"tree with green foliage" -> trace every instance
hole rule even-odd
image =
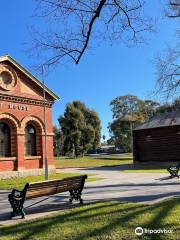
[[[99,146],[101,134],[100,133],[101,128],[100,125],[100,120],[98,115],[95,111],[91,110],[84,105],[86,104],[79,102],[81,101],[73,101],[72,103],[68,104],[67,105],[65,111],[64,116],[60,116],[59,121],[61,130],[63,134],[64,138],[64,145],[63,149],[66,155],[67,154],[72,154],[75,156],[83,155],[90,149],[95,149]]]
[[[139,109],[139,113],[144,117],[142,117],[143,121],[142,122],[148,121],[151,118],[156,115],[158,108],[159,110],[160,104],[160,103],[155,101],[149,100],[141,100],[141,105]]]
[[[59,156],[63,155],[63,149],[64,139],[62,131],[56,126],[53,126],[53,130],[54,136],[53,140],[54,152],[54,156]]]
[[[150,100],[142,100],[137,97],[138,96],[128,95],[123,95],[125,96],[121,96],[117,97],[110,102],[111,109],[113,113],[113,119],[119,119],[128,120],[134,122],[138,121],[139,122],[143,122],[153,116],[156,111],[157,108],[160,104],[157,102]]]
[[[109,140],[108,141],[107,140],[108,144],[113,145],[115,144],[116,147],[118,147],[126,152],[130,152],[131,150],[131,131],[130,122],[126,120],[122,120],[116,119],[111,123],[109,125],[109,131],[111,136]]]
[[[157,108],[156,115],[162,114],[170,112],[174,112],[175,111],[180,112],[180,98],[176,98],[172,103],[167,103],[163,104]]]
[[[140,99],[136,96],[130,95],[123,95],[125,96],[120,96],[112,100],[110,104],[112,112],[113,112],[113,122],[109,124],[109,126],[108,127],[111,135],[111,139],[108,141],[114,142],[116,146],[122,148],[126,151],[130,151],[132,147],[132,129],[140,123],[146,121],[154,115],[159,105],[159,103],[149,100],[145,100]]]

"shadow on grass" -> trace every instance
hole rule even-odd
[[[151,162],[151,164],[137,163],[136,164],[132,163],[120,163],[122,164],[107,165],[87,167],[83,167],[83,170],[96,170],[109,171],[107,170],[114,171],[121,171],[132,170],[130,171],[137,170],[155,170],[162,170],[166,171],[169,165],[170,164],[166,163],[160,165],[156,164],[153,165]],[[168,174],[168,171],[167,172]]]
[[[169,238],[169,236],[165,234],[151,235],[145,235],[140,238],[136,237],[133,230],[139,225],[150,229],[165,228],[164,221],[171,212],[171,210],[176,209],[179,203],[179,199],[171,199],[171,200],[153,205],[149,206],[137,204],[138,205],[126,204],[122,204],[115,202],[92,204],[86,205],[80,208],[74,209],[71,211],[60,213],[58,215],[43,219],[29,222],[25,222],[18,225],[0,228],[0,236],[8,238],[10,236],[19,234],[19,237],[13,239],[27,240],[32,239],[41,239],[41,234],[46,237],[45,239],[71,239],[75,240],[98,239],[122,239],[126,240],[135,239],[153,239],[151,240],[177,239],[178,234],[173,238]],[[176,223],[172,227],[172,223],[167,226],[170,228],[174,228],[178,227]],[[65,233],[65,228],[71,226],[71,229]],[[54,231],[54,236],[53,233],[50,231]]]
[[[116,161],[121,161],[121,162],[125,161],[123,162],[128,161],[132,161],[132,158],[128,157],[129,158],[88,158],[87,160],[87,158],[83,160],[82,158],[78,159],[79,158],[75,158],[69,159],[71,158],[65,159],[54,159],[58,162],[59,161],[64,161],[62,162],[67,161],[68,163],[68,161],[73,163],[73,161],[76,162],[74,161],[84,162],[82,161],[87,162],[88,159],[89,161],[89,162],[98,160],[101,161],[111,161],[115,162]]]
[[[153,217],[149,220],[143,225],[144,228],[159,229],[163,229],[175,231],[179,232],[180,235],[180,229],[178,229],[179,225],[175,223],[173,227],[172,224],[164,223],[166,219],[167,216],[170,215],[171,211],[173,211],[173,209],[176,213],[176,206],[179,206],[179,202],[178,204],[179,199],[174,198],[172,201],[171,199],[167,201],[167,204],[164,204],[164,202],[158,204],[159,207]],[[159,234],[151,234],[149,238],[149,239],[154,240],[158,239],[156,240],[166,239],[166,234],[161,235]],[[172,235],[170,239],[178,239],[176,238],[177,237],[173,238],[173,235]],[[172,232],[170,235],[173,234]]]
[[[118,157],[114,158],[108,157],[95,157],[91,159],[98,160],[106,160],[104,161],[109,160],[117,161],[115,160],[120,161],[132,160],[132,157]]]

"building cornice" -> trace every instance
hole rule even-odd
[[[43,100],[39,100],[35,99],[27,98],[16,96],[12,96],[8,95],[0,94],[0,100],[4,101],[8,101],[12,102],[21,103],[32,105],[35,105],[44,106],[44,102]],[[46,107],[51,107],[53,103],[54,102],[48,101],[46,101]]]

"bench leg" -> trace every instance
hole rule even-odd
[[[174,178],[175,177],[179,178],[179,175],[177,174],[172,174],[172,175],[168,177],[170,178]]]
[[[22,208],[21,213],[22,219],[26,218],[25,217],[25,213],[24,208]]]
[[[15,205],[17,206],[13,207],[13,212],[11,213],[11,217],[20,216],[21,216],[23,220],[25,218],[25,214],[24,207],[23,206],[19,206]]]
[[[82,205],[83,203],[83,199],[81,197],[81,192],[83,191],[79,190],[73,190],[69,191],[70,193],[70,197],[69,201],[71,204],[73,200],[79,200]]]
[[[171,174],[170,178],[174,178],[175,177],[179,178],[179,177],[178,173],[174,172],[171,172]]]
[[[175,169],[167,168],[167,169],[170,174],[170,178],[174,178],[175,177],[179,178],[178,171],[179,173],[179,169]]]
[[[11,218],[17,216],[22,216],[20,217],[25,218],[24,206],[23,205],[22,200],[18,200],[13,197],[13,195],[9,194],[8,199],[10,203],[13,210],[13,212],[11,214]]]

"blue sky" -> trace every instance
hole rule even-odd
[[[164,0],[150,0],[148,4],[146,11],[154,16],[159,18],[156,27],[156,33],[148,36],[148,44],[139,46],[135,48],[127,48],[122,44],[111,46],[106,43],[104,43],[93,51],[87,52],[84,56],[80,65],[68,65],[64,66],[59,65],[54,71],[50,73],[46,79],[46,85],[61,97],[61,100],[54,105],[53,112],[53,123],[57,124],[57,118],[63,114],[66,104],[74,100],[80,100],[85,103],[88,107],[93,109],[98,112],[102,122],[102,134],[108,135],[107,125],[112,119],[112,115],[109,104],[112,99],[118,96],[128,94],[132,94],[144,99],[149,97],[155,85],[155,68],[153,62],[154,57],[165,49],[167,44],[174,45],[176,42],[175,29],[177,29],[177,22],[163,17]],[[7,0],[1,2],[0,41],[0,55],[9,54],[30,71],[34,58],[30,58],[27,50],[30,45],[29,27],[35,23],[38,24],[37,20],[33,16],[33,12],[35,5],[35,0]],[[36,76],[35,72],[32,73]]]

